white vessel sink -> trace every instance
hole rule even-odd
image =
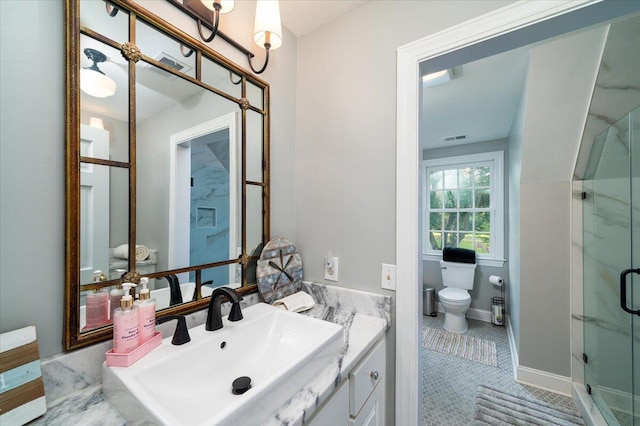
[[[263,303],[243,309],[244,319],[235,323],[224,320],[224,328],[216,331],[206,331],[203,325],[190,330],[191,342],[181,346],[172,346],[170,337],[163,340],[162,344],[130,367],[103,367],[103,390],[106,397],[123,416],[128,424],[203,425],[259,425],[316,375],[338,354],[345,344],[343,328],[339,325],[282,310]],[[251,388],[242,395],[232,393],[232,381],[241,376],[251,377]]]

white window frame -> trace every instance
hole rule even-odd
[[[504,248],[505,244],[504,225],[504,201],[505,197],[504,184],[504,151],[499,151],[490,152],[459,156],[423,160],[423,181],[424,195],[422,199],[422,212],[424,231],[422,236],[423,242],[423,260],[438,261],[442,259],[441,251],[431,251],[428,239],[429,226],[428,195],[428,189],[429,169],[459,168],[463,166],[473,167],[481,165],[480,163],[492,163],[492,170],[490,188],[490,195],[491,205],[489,210],[491,214],[491,244],[493,255],[477,254],[477,263],[483,266],[500,267],[504,266]]]

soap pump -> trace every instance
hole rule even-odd
[[[86,295],[85,311],[86,313],[86,323],[83,329],[84,330],[100,327],[109,323],[108,298],[108,293],[102,289],[89,291]],[[93,283],[99,283],[106,280],[106,278],[100,269],[93,272]]]
[[[133,305],[133,298],[128,290],[137,285],[132,283],[123,283],[122,286],[125,294],[120,301],[120,307],[115,310],[113,316],[113,329],[114,333],[113,338],[113,349],[114,353],[126,353],[136,349],[139,345],[139,311],[138,307]]]
[[[118,283],[115,288],[111,289],[109,293],[109,297],[110,307],[109,316],[113,322],[114,312],[120,305],[120,299],[124,296],[125,292],[122,287],[122,285]]]
[[[139,300],[135,301],[134,305],[138,307],[140,344],[145,343],[153,337],[155,333],[155,324],[156,320],[155,315],[155,307],[156,309],[155,299],[151,298],[150,292],[147,287],[149,279],[148,277],[140,277],[140,284],[142,288],[139,293]]]

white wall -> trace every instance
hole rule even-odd
[[[1,0],[0,5],[0,83],[0,207],[0,333],[29,325],[36,325],[40,346],[40,356],[46,357],[62,351],[63,325],[65,222],[65,148],[64,125],[65,70],[64,3],[60,0],[21,1]],[[271,64],[262,77],[271,84],[272,135],[272,235],[295,235],[293,168],[294,155],[297,45],[295,36],[285,30],[283,46],[272,54]],[[236,9],[223,24],[228,33],[256,53],[260,50],[252,41],[254,2],[236,2]],[[182,26],[195,35],[195,24],[166,1],[146,1],[141,3],[162,15],[163,19]],[[224,55],[246,68],[246,58],[220,40],[213,40],[212,45]],[[21,17],[29,16],[28,31]]]
[[[380,288],[381,263],[395,263],[395,220],[396,50],[399,46],[511,3],[506,1],[372,1],[299,39],[296,147],[296,237],[294,241],[302,254],[305,271],[305,279],[333,284],[324,280],[323,259],[329,249],[340,258],[339,279],[337,285],[390,295],[395,294]],[[393,424],[395,377],[395,312],[394,323],[388,336],[387,365],[387,424]]]
[[[570,227],[571,177],[603,47],[606,29],[602,27],[543,43],[531,49],[526,86],[526,110],[522,148],[520,200],[520,276],[519,365],[568,377],[570,373]]]

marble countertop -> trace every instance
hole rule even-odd
[[[299,391],[292,399],[278,410],[274,414],[265,424],[270,426],[283,425],[291,426],[302,425],[332,393],[353,368],[383,335],[388,327],[388,323],[385,319],[368,315],[352,312],[322,305],[318,305],[303,314],[339,324],[344,327],[347,344],[342,352],[312,381],[304,388]]]
[[[363,310],[374,315],[364,314],[356,311],[323,304],[319,304],[302,314],[339,324],[344,326],[346,346],[340,354],[311,382],[297,393],[292,399],[279,409],[274,414],[265,424],[272,425],[302,425],[331,394],[354,366],[383,335],[390,324],[390,301],[385,301],[383,308],[378,307],[372,312],[366,309]],[[46,414],[30,423],[32,425],[66,425],[72,423],[87,425],[126,425],[125,421],[103,396],[100,382],[76,391],[50,402]],[[323,294],[314,294],[314,298],[320,302],[330,302],[330,294],[323,285],[319,290]],[[380,316],[373,316],[379,312],[383,314]]]

